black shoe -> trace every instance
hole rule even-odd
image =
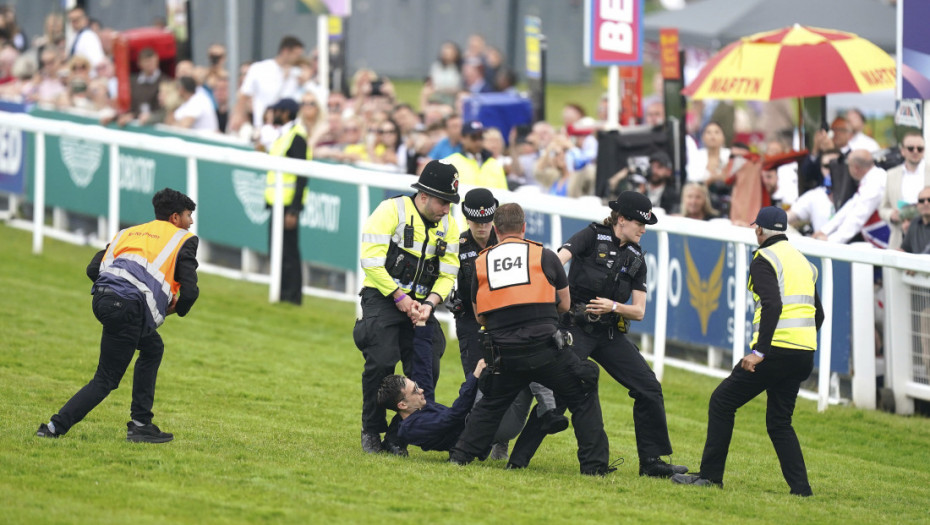
[[[523,465],[519,465],[509,462],[508,462],[505,467],[506,470],[517,470],[524,469],[527,468]]]
[[[454,452],[450,451],[449,458],[449,463],[460,466],[466,466],[474,459],[466,457],[463,453],[459,452]]]
[[[789,493],[793,495],[800,497],[810,497],[814,494],[812,492],[809,488],[807,491],[799,492],[793,491],[793,490]]]
[[[388,453],[402,457],[408,457],[409,454],[406,446],[403,446],[393,442],[386,439],[381,443],[382,451]]]
[[[491,449],[490,456],[489,456],[491,460],[505,460],[509,458],[508,449],[508,443],[494,443]]]
[[[548,434],[555,434],[563,431],[569,427],[569,421],[567,417],[552,410],[545,413],[540,419],[540,428],[543,433]]]
[[[723,482],[714,481],[701,477],[699,473],[698,475],[680,473],[672,475],[670,479],[673,483],[678,484],[712,487],[723,488]]]
[[[361,435],[361,445],[364,452],[371,454],[379,453],[383,451],[382,443],[379,434],[368,432],[362,430]]]
[[[647,476],[661,478],[668,478],[676,474],[684,474],[688,472],[688,468],[684,466],[671,464],[667,463],[659,457],[641,459],[639,472],[640,476]]]
[[[49,438],[58,438],[59,435],[51,431],[45,423],[40,424],[36,433],[36,436],[40,437]]]
[[[151,423],[141,426],[136,425],[133,421],[127,422],[127,441],[135,442],[158,443],[163,443],[173,441],[173,434],[160,431],[158,427]]]

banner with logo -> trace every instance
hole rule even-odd
[[[25,134],[21,131],[6,127],[0,124],[0,191],[16,194],[22,194],[24,190],[24,166],[27,161],[27,152]],[[0,101],[0,111],[15,113],[27,112],[27,106],[23,104],[4,101]]]
[[[643,33],[643,0],[586,0],[584,11],[584,64],[589,67],[619,65],[638,66],[642,64]]]
[[[897,7],[901,22],[899,36],[900,40],[899,67],[898,99],[930,99],[930,34],[926,31],[925,24],[930,16],[930,3],[923,0],[899,0]]]

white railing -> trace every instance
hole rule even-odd
[[[152,136],[62,121],[35,118],[27,114],[0,112],[2,125],[35,133],[35,157],[33,253],[41,253],[46,228],[43,221],[45,206],[45,134],[93,139],[110,145],[108,239],[117,233],[119,221],[119,148],[132,148],[187,158],[187,192],[196,202],[198,192],[197,159],[259,170],[278,170],[276,187],[279,197],[282,191],[281,171],[326,180],[357,184],[359,197],[358,214],[360,231],[370,209],[369,186],[407,192],[414,180],[413,176],[371,172],[349,166],[303,161],[225,147],[190,143],[178,138]],[[910,326],[898,330],[905,318],[909,324],[909,286],[902,282],[904,272],[930,273],[930,263],[926,257],[860,246],[840,245],[799,237],[791,242],[808,256],[822,258],[822,293],[825,311],[833,312],[833,260],[853,262],[853,294],[849,308],[853,329],[853,361],[856,367],[853,382],[853,401],[862,408],[875,408],[875,360],[872,266],[884,267],[886,294],[886,352],[889,362],[889,386],[894,390],[899,414],[913,412],[913,397],[930,399],[930,386],[914,383],[911,362]],[[668,233],[735,243],[735,290],[746,290],[748,271],[745,247],[757,245],[751,229],[724,224],[713,224],[676,217],[664,217],[652,229],[658,236],[658,264],[656,298],[655,329],[651,346],[655,372],[661,380],[666,362],[711,375],[720,375],[720,369],[681,362],[665,358],[669,269]],[[551,215],[550,246],[559,246],[564,238],[559,217],[598,221],[608,214],[609,209],[588,199],[570,199],[541,194],[495,191],[500,202],[519,202],[525,209]],[[819,410],[825,410],[829,401],[829,381],[832,338],[832,316],[827,315],[820,337],[821,363],[816,396]],[[278,197],[273,212],[277,226],[273,233],[269,285],[269,301],[276,301],[279,294],[280,262],[283,208]],[[732,359],[734,366],[746,352],[746,334],[738,321],[732,343]],[[743,315],[747,306],[745,293],[735,293],[735,315]],[[325,295],[355,302],[355,295],[347,291]],[[358,266],[355,274],[360,286],[363,274]]]

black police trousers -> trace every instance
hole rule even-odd
[[[480,340],[479,331],[480,327],[473,316],[469,319],[465,317],[470,314],[466,314],[456,319],[456,333],[459,345],[460,352],[460,356],[464,374],[466,378],[473,373],[479,360],[483,358],[483,348]]]
[[[408,316],[397,309],[392,298],[383,296],[377,289],[366,287],[361,292],[362,319],[357,320],[353,333],[354,341],[366,360],[362,375],[362,429],[367,432],[380,434],[386,431],[388,427],[385,418],[385,410],[377,406],[377,394],[383,379],[394,373],[398,362],[402,362],[404,375],[411,376],[414,355],[413,342],[413,326]],[[440,361],[445,349],[445,337],[435,316],[431,315],[427,323],[435,328],[433,339],[433,371],[434,387],[439,377]]]
[[[92,308],[95,316],[103,326],[98,365],[93,379],[73,396],[51,419],[57,434],[64,434],[117,388],[137,348],[139,353],[134,369],[130,415],[133,420],[146,424],[151,422],[153,415],[152,411],[157,373],[163,356],[164,344],[158,332],[146,323],[145,305],[142,300],[127,300],[108,291],[98,291],[93,296]]]
[[[280,292],[279,300],[288,302],[298,305],[302,304],[302,291],[303,281],[302,266],[299,248],[299,224],[293,229],[283,228]],[[273,217],[269,222],[269,252],[270,254],[271,235],[273,224]]]
[[[604,325],[594,325],[590,333],[577,325],[569,328],[573,338],[573,350],[579,359],[589,358],[600,364],[606,372],[629,391],[629,396],[634,399],[633,414],[638,456],[642,459],[672,454],[672,449],[668,433],[662,388],[654,373],[637,348],[625,335],[619,333],[615,328]],[[545,436],[542,432],[534,409],[512,451],[510,461],[516,465],[525,467],[529,463]]]
[[[755,372],[746,371],[737,363],[730,376],[724,379],[711,396],[709,406],[707,435],[700,470],[702,477],[714,481],[722,482],[737,409],[765,391],[767,395],[766,427],[780,463],[782,473],[793,494],[810,495],[811,491],[801,448],[792,424],[792,418],[801,382],[807,379],[813,368],[814,351],[772,348],[755,368]]]
[[[574,430],[578,446],[578,456],[581,472],[588,474],[602,473],[606,471],[609,457],[609,442],[604,430],[596,383],[596,369],[593,381],[584,382],[580,370],[582,364],[572,352],[557,351],[553,343],[547,341],[522,358],[507,360],[508,351],[506,347],[501,348],[502,363],[500,372],[496,374],[485,372],[480,383],[484,395],[474,406],[459,440],[450,452],[450,458],[460,463],[468,463],[476,457],[484,457],[491,444],[502,418],[519,393],[525,390],[530,382],[537,382],[553,390],[558,399],[563,400],[571,411]],[[524,363],[534,363],[532,369]],[[547,355],[545,359],[540,359],[541,354]]]

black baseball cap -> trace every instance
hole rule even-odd
[[[438,198],[457,204],[461,201],[458,193],[459,179],[457,169],[449,162],[442,160],[431,160],[423,169],[418,181],[410,186],[413,188]]]
[[[649,158],[649,162],[656,162],[663,166],[668,167],[673,167],[672,161],[669,155],[664,151],[659,150],[652,153]]]
[[[492,221],[499,203],[490,190],[483,188],[477,188],[469,191],[465,196],[462,206],[462,210],[465,217],[469,220],[476,223],[487,223]]]
[[[652,202],[646,196],[641,193],[633,191],[625,191],[620,194],[617,200],[608,202],[609,207],[623,216],[628,219],[637,221],[649,225],[653,225],[657,223],[657,218],[652,212]]]
[[[483,134],[484,128],[482,122],[476,120],[464,121],[461,130],[461,135],[464,136],[479,135]]]
[[[760,209],[755,220],[752,224],[766,229],[783,232],[787,230],[787,214],[785,210],[775,206],[769,206]]]

